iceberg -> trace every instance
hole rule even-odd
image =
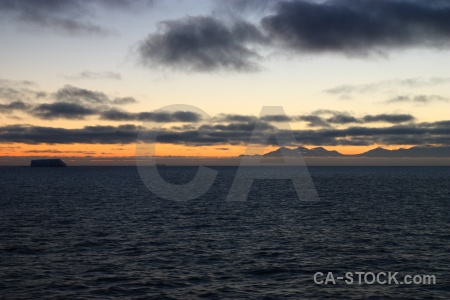
[[[32,160],[30,166],[31,167],[67,167],[66,163],[60,159],[40,159],[38,160]]]

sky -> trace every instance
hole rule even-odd
[[[288,146],[322,147],[346,154],[358,154],[377,147],[393,149],[421,146],[449,146],[450,126],[449,109],[450,1],[380,0],[278,1],[220,0],[72,0],[0,0],[0,164],[21,164],[33,157],[60,157],[84,163],[133,161],[138,133],[159,131],[155,155],[171,157],[234,157],[245,153],[256,124],[266,133],[277,134],[287,124],[293,131],[297,143]],[[285,114],[260,116],[263,106],[282,106]],[[274,142],[265,147],[265,141],[253,139],[268,151],[278,148]]]

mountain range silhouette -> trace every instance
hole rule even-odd
[[[412,158],[437,158],[450,157],[450,146],[437,146],[428,145],[424,146],[416,146],[409,148],[401,148],[394,150],[390,150],[380,147],[368,151],[360,154],[346,155],[334,150],[329,151],[322,147],[309,148],[303,147],[298,147],[294,149],[290,149],[285,147],[281,147],[274,151],[269,152],[262,155],[252,155],[255,157],[259,156],[266,157],[280,157],[284,155],[289,156],[316,157],[366,157],[389,158],[399,158],[403,157]],[[247,156],[249,155],[240,155],[240,157]]]

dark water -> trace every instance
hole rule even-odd
[[[254,183],[247,201],[240,203],[225,201],[236,168],[217,168],[219,175],[213,187],[201,198],[186,202],[172,202],[156,198],[142,184],[134,167],[72,167],[63,169],[0,168],[0,299],[100,299],[121,298],[164,299],[292,299],[337,298],[352,299],[369,298],[450,299],[450,168],[416,168],[412,167],[376,168],[309,168],[320,198],[318,202],[299,202],[290,180],[259,180]],[[416,285],[346,284],[340,280],[337,284],[319,285],[313,282],[315,272],[333,272],[337,276],[359,271],[372,272],[398,272],[402,274],[428,274],[436,276],[437,285]],[[174,182],[189,181],[196,168],[162,168],[163,175]]]

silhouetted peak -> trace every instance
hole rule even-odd
[[[415,146],[412,148],[435,148],[435,146],[430,144],[424,144],[426,145],[419,146]]]
[[[309,149],[305,147],[300,146],[295,149],[296,150],[309,150]]]
[[[373,152],[387,152],[391,151],[382,147],[378,147],[376,148],[375,148],[366,152],[366,153]]]
[[[281,147],[276,150],[277,151],[281,151],[285,150],[292,151],[292,150],[286,147]]]
[[[342,156],[342,154],[336,151],[329,151],[322,147],[318,147],[310,149],[301,146],[294,149],[290,149],[285,147],[282,147],[274,151],[264,154],[264,156],[279,156],[285,154],[283,155],[294,156],[316,156],[320,157],[337,156]]]
[[[409,148],[401,148],[393,150],[389,150],[382,147],[375,148],[363,153],[354,155],[344,155],[335,150],[328,150],[322,147],[317,147],[309,149],[305,147],[298,147],[294,149],[290,149],[286,147],[281,147],[276,150],[267,153],[262,156],[267,157],[293,156],[316,157],[370,157],[391,158],[410,157],[450,157],[450,146],[419,145]]]

